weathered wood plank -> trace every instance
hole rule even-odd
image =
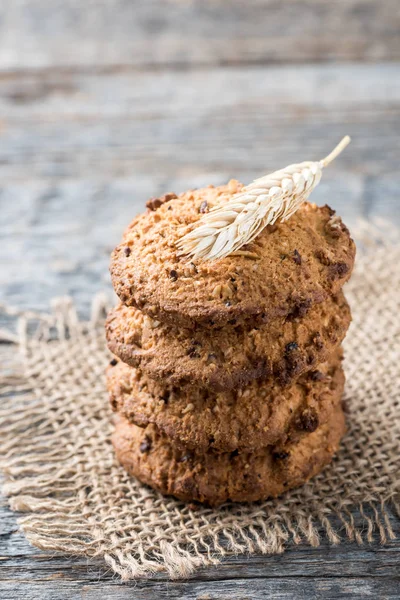
[[[5,70],[44,67],[96,67],[122,65],[197,65],[246,62],[289,62],[347,60],[391,60],[400,58],[400,43],[398,34],[400,21],[398,0],[287,0],[283,3],[278,0],[204,0],[200,2],[186,2],[175,0],[126,1],[122,0],[92,1],[82,11],[82,2],[78,0],[14,0],[0,3],[0,37],[2,41],[0,68]]]
[[[145,600],[162,599],[175,600],[266,600],[303,600],[314,599],[334,600],[341,599],[364,600],[368,597],[389,600],[399,600],[399,580],[394,578],[380,581],[356,578],[341,579],[323,578],[317,580],[305,578],[289,578],[249,580],[245,579],[229,580],[222,582],[172,582],[168,584],[153,582],[137,582],[134,587],[120,583],[115,585],[100,583],[94,586],[62,581],[62,572],[51,582],[30,583],[28,579],[23,583],[10,581],[0,582],[0,596],[2,600],[68,600],[80,598],[87,600],[97,600],[102,597],[111,600],[122,600],[126,599]]]
[[[103,180],[118,177],[154,176],[171,179],[177,175],[204,176],[203,181],[214,174],[229,176],[249,177],[307,156],[318,157],[346,132],[353,136],[353,145],[344,158],[330,169],[343,168],[372,176],[398,172],[396,154],[399,148],[400,110],[400,66],[393,64],[374,65],[317,66],[239,69],[222,68],[206,72],[135,73],[86,77],[74,74],[63,76],[54,74],[0,79],[0,105],[1,133],[0,158],[2,181],[42,177],[76,177]]]

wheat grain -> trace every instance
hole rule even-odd
[[[286,221],[294,214],[320,181],[323,168],[330,164],[351,141],[347,135],[328,156],[317,162],[308,161],[292,165],[256,180],[232,197],[223,205],[214,207],[210,212],[203,215],[195,228],[176,242],[180,255],[189,255],[196,259],[208,260],[222,258],[236,252],[245,245],[254,240],[267,225],[274,224],[277,220]]]

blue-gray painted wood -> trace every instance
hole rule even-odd
[[[195,65],[201,67],[224,63],[331,61],[366,60],[372,61],[400,59],[400,47],[398,34],[400,23],[398,0],[296,0],[169,0],[92,0],[82,8],[82,0],[4,0],[0,5],[0,36],[2,48],[0,55],[0,68],[11,69],[50,67],[55,68],[77,66],[86,68],[132,66],[139,68]]]

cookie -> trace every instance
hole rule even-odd
[[[213,261],[194,261],[187,257],[178,255],[176,241],[195,226],[204,211],[209,210],[218,203],[222,204],[244,186],[232,180],[227,186],[209,187],[184,193],[177,197],[173,194],[152,201],[147,212],[136,217],[125,232],[121,243],[113,252],[111,262],[111,274],[114,287],[123,304],[135,306],[156,320],[191,328],[199,324],[214,327],[229,324],[269,322],[280,317],[295,315],[337,293],[350,276],[354,264],[355,247],[346,227],[328,206],[319,207],[307,202],[286,222],[266,227],[254,241],[241,249],[240,254]]]
[[[303,316],[276,319],[270,323],[249,329],[239,326],[212,330],[202,327],[195,330],[167,325],[152,319],[135,308],[120,305],[111,311],[107,319],[106,332],[109,349],[123,361],[132,366],[139,368],[151,377],[175,385],[202,385],[219,391],[244,386],[255,379],[265,379],[273,377],[282,385],[289,385],[301,374],[327,359],[343,339],[351,321],[350,309],[341,291],[338,296],[330,297],[324,302],[313,307]]]
[[[172,495],[184,501],[197,501],[213,506],[221,504],[227,501],[250,502],[277,496],[288,490],[304,483],[319,472],[325,465],[329,463],[336,452],[345,429],[345,422],[342,408],[338,406],[329,421],[298,441],[268,447],[256,453],[238,452],[219,454],[211,452],[201,455],[174,447],[167,438],[153,424],[144,429],[121,419],[117,424],[113,441],[118,460],[128,472],[144,483],[167,495]]]
[[[342,396],[345,378],[341,364],[341,351],[337,351],[331,361],[304,375],[293,385],[283,391],[278,385],[264,385],[255,382],[242,390],[234,390],[217,393],[211,393],[204,389],[186,390],[160,384],[121,362],[107,370],[107,380],[111,405],[114,411],[129,421],[141,427],[154,423],[160,431],[171,439],[171,443],[193,449],[198,453],[203,453],[211,449],[218,452],[231,452],[239,449],[251,452],[286,439],[294,440],[313,431],[319,426],[327,422]]]

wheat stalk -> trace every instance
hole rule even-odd
[[[307,198],[321,179],[323,168],[330,164],[350,142],[350,137],[346,135],[328,156],[317,162],[308,161],[292,165],[255,180],[223,205],[214,207],[210,212],[203,215],[198,224],[194,229],[178,240],[177,245],[180,255],[189,255],[196,259],[212,260],[225,257],[235,252],[255,239],[266,226],[274,223],[279,219],[283,222],[290,218]]]

